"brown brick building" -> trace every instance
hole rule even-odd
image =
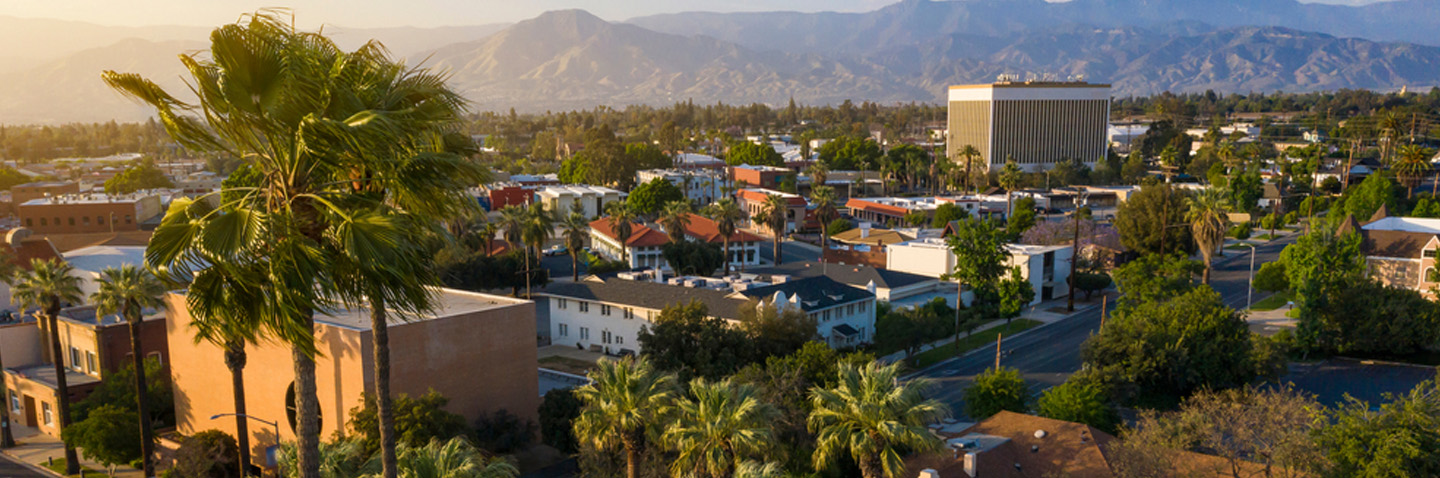
[[[405,322],[392,315],[390,328],[392,392],[418,396],[432,389],[450,399],[446,408],[474,422],[481,414],[503,409],[531,422],[537,421],[539,401],[535,309],[531,301],[445,289],[436,315]],[[328,316],[316,315],[316,373],[322,437],[343,436],[350,409],[360,406],[362,392],[373,392],[373,352],[368,310],[339,310]],[[214,428],[234,435],[234,418],[211,420],[212,416],[234,412],[231,379],[220,348],[207,342],[195,343],[184,296],[171,293],[167,298],[177,430],[186,435]],[[247,414],[255,418],[277,422],[281,440],[294,440],[293,401],[293,365],[290,347],[272,342],[247,347],[248,362],[244,372]],[[258,463],[264,463],[266,447],[276,445],[276,428],[252,422],[249,428],[251,451]]]
[[[137,193],[126,195],[89,194],[72,194],[35,199],[16,205],[17,214],[25,227],[42,234],[64,234],[133,231],[140,229],[140,224],[163,213],[160,197],[154,194]]]
[[[40,199],[48,197],[79,193],[79,187],[77,183],[68,181],[54,181],[52,182],[33,182],[14,186],[10,189],[13,204],[18,205],[36,199]]]

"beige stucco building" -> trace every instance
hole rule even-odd
[[[980,153],[980,159],[992,170],[999,170],[1011,157],[1026,171],[1046,170],[1061,160],[1077,160],[1090,165],[1107,155],[1110,96],[1110,85],[1073,82],[1002,81],[991,84],[951,86],[948,93],[948,122],[947,155],[952,158],[960,157],[958,152],[967,145],[975,147]]]
[[[526,420],[537,421],[539,403],[535,311],[532,302],[505,297],[442,289],[438,309],[430,316],[407,321],[391,316],[390,328],[392,393],[418,396],[432,389],[450,399],[446,408],[472,422],[484,413],[504,409]],[[321,437],[345,435],[344,423],[351,409],[360,405],[362,392],[373,391],[373,349],[368,309],[352,309],[316,316],[316,379],[321,415]],[[184,435],[215,428],[234,435],[234,418],[212,420],[212,416],[234,412],[231,378],[225,366],[222,349],[206,342],[195,343],[183,294],[167,296],[177,428]],[[244,372],[247,415],[278,423],[278,428],[251,421],[249,428],[251,451],[258,463],[265,463],[265,449],[276,444],[277,428],[280,440],[294,440],[294,373],[290,347],[272,341],[250,346]]]

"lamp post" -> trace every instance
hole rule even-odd
[[[1247,305],[1246,307],[1247,313],[1251,306],[1251,299],[1253,291],[1254,268],[1255,264],[1256,246],[1250,243],[1243,243],[1250,248],[1251,252],[1250,263],[1249,278],[1247,282]]]
[[[280,437],[278,421],[269,421],[245,414],[233,413],[223,413],[214,415],[209,418],[214,420],[226,417],[239,417],[256,421],[274,427],[275,431],[275,449],[278,450],[280,445]],[[267,465],[271,464],[268,459],[274,457],[267,453],[267,461]],[[239,450],[240,453],[249,453],[249,450]],[[245,470],[246,474],[250,470]]]

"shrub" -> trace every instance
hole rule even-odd
[[[1284,215],[1284,224],[1289,225],[1293,225],[1298,223],[1298,216],[1295,211],[1291,211]]]
[[[206,430],[185,438],[176,453],[175,466],[165,473],[175,476],[186,478],[238,478],[238,446],[235,438],[224,432],[217,430]]]
[[[837,218],[829,223],[827,229],[828,234],[833,237],[835,235],[855,228],[851,221],[843,218]]]
[[[1259,290],[1271,292],[1276,292],[1291,289],[1286,274],[1286,267],[1284,263],[1278,261],[1263,264],[1255,276],[1254,281],[1254,288]]]
[[[1237,224],[1230,229],[1229,234],[1230,236],[1240,240],[1244,240],[1250,238],[1253,232],[1253,227],[1247,222]]]
[[[536,424],[528,420],[524,420],[506,410],[501,409],[490,414],[482,415],[477,421],[475,426],[476,446],[494,454],[510,454],[528,447],[533,443],[536,431]]]
[[[573,387],[548,391],[545,395],[539,408],[539,424],[543,443],[566,453],[573,453],[578,451],[578,442],[573,431],[573,421],[578,416],[583,405],[581,401],[575,396]]]

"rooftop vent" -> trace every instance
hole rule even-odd
[[[1044,438],[1047,434],[1047,432],[1043,430],[1036,430],[1033,434],[1035,438],[1039,439]]]

